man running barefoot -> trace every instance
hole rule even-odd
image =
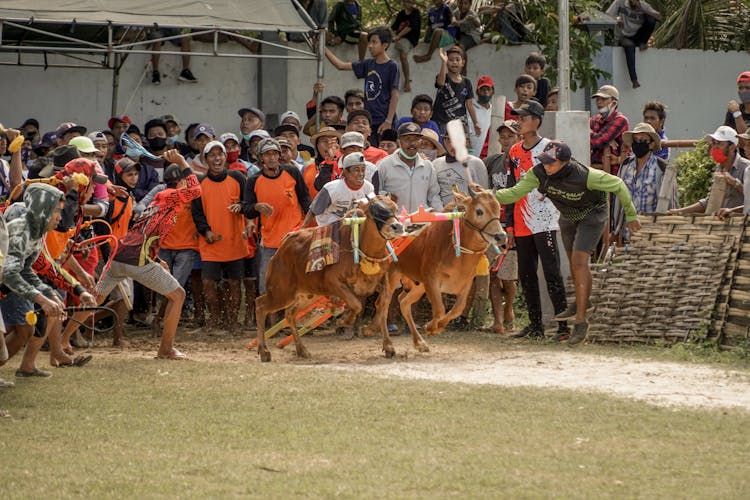
[[[185,295],[185,291],[170,273],[167,265],[158,258],[159,239],[171,231],[182,208],[201,195],[200,184],[182,155],[176,150],[169,150],[162,154],[167,163],[179,165],[182,179],[178,183],[176,188],[168,188],[158,193],[149,207],[143,215],[119,241],[119,246],[108,271],[96,286],[97,303],[102,304],[118,283],[130,278],[148,288],[166,297],[167,301],[158,358],[177,360],[186,359],[185,355],[173,347],[176,332]],[[122,314],[120,314],[118,328],[121,332]]]

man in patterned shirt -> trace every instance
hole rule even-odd
[[[591,97],[595,99],[597,114],[590,118],[591,168],[605,169],[605,155],[609,156],[610,161],[608,173],[617,174],[622,144],[622,134],[629,129],[629,121],[623,114],[618,111],[619,91],[613,85],[604,85]]]
[[[129,278],[164,296],[167,300],[158,358],[177,360],[186,359],[185,355],[173,347],[176,332],[185,295],[185,291],[169,271],[167,264],[158,259],[159,239],[171,231],[184,204],[189,204],[201,195],[201,188],[197,178],[182,155],[176,150],[168,150],[162,155],[168,164],[176,163],[180,166],[182,177],[176,188],[168,188],[158,193],[149,207],[143,215],[119,241],[119,246],[108,271],[101,279],[96,288],[97,300],[100,305],[118,284]],[[122,333],[122,313],[115,330],[115,338]]]

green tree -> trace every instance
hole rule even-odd
[[[683,207],[691,205],[707,195],[710,188],[713,173],[716,167],[716,163],[710,158],[708,143],[704,140],[700,140],[692,151],[688,151],[678,156],[674,162],[679,172],[677,181],[678,185],[678,197],[679,205]]]

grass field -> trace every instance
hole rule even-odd
[[[738,410],[665,408],[615,397],[564,390],[514,388],[378,378],[364,373],[335,371],[320,365],[280,362],[260,365],[252,355],[247,362],[169,362],[98,355],[85,369],[56,369],[51,380],[18,380],[15,388],[0,393],[0,407],[10,410],[12,417],[0,420],[3,437],[0,443],[0,495],[4,498],[109,497],[131,498],[206,497],[320,498],[325,497],[474,498],[483,497],[649,497],[746,498],[750,487],[750,413]],[[12,379],[13,367],[3,367],[0,377]]]

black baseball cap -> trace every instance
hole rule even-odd
[[[537,160],[544,165],[553,163],[554,161],[558,160],[564,163],[570,161],[572,154],[569,146],[562,141],[558,140],[552,140],[544,147],[543,152],[538,155]]]
[[[163,179],[165,183],[169,183],[178,181],[183,177],[181,167],[177,164],[173,163],[166,167],[163,174]]]
[[[538,101],[530,99],[525,101],[517,108],[512,110],[511,114],[515,116],[520,116],[529,115],[534,116],[540,119],[544,117],[544,107]]]
[[[299,129],[295,125],[288,123],[284,124],[281,124],[274,129],[274,136],[279,137],[281,133],[290,131],[294,133],[299,137]]]
[[[398,127],[398,138],[406,135],[421,135],[421,127],[413,122],[407,122]]]

